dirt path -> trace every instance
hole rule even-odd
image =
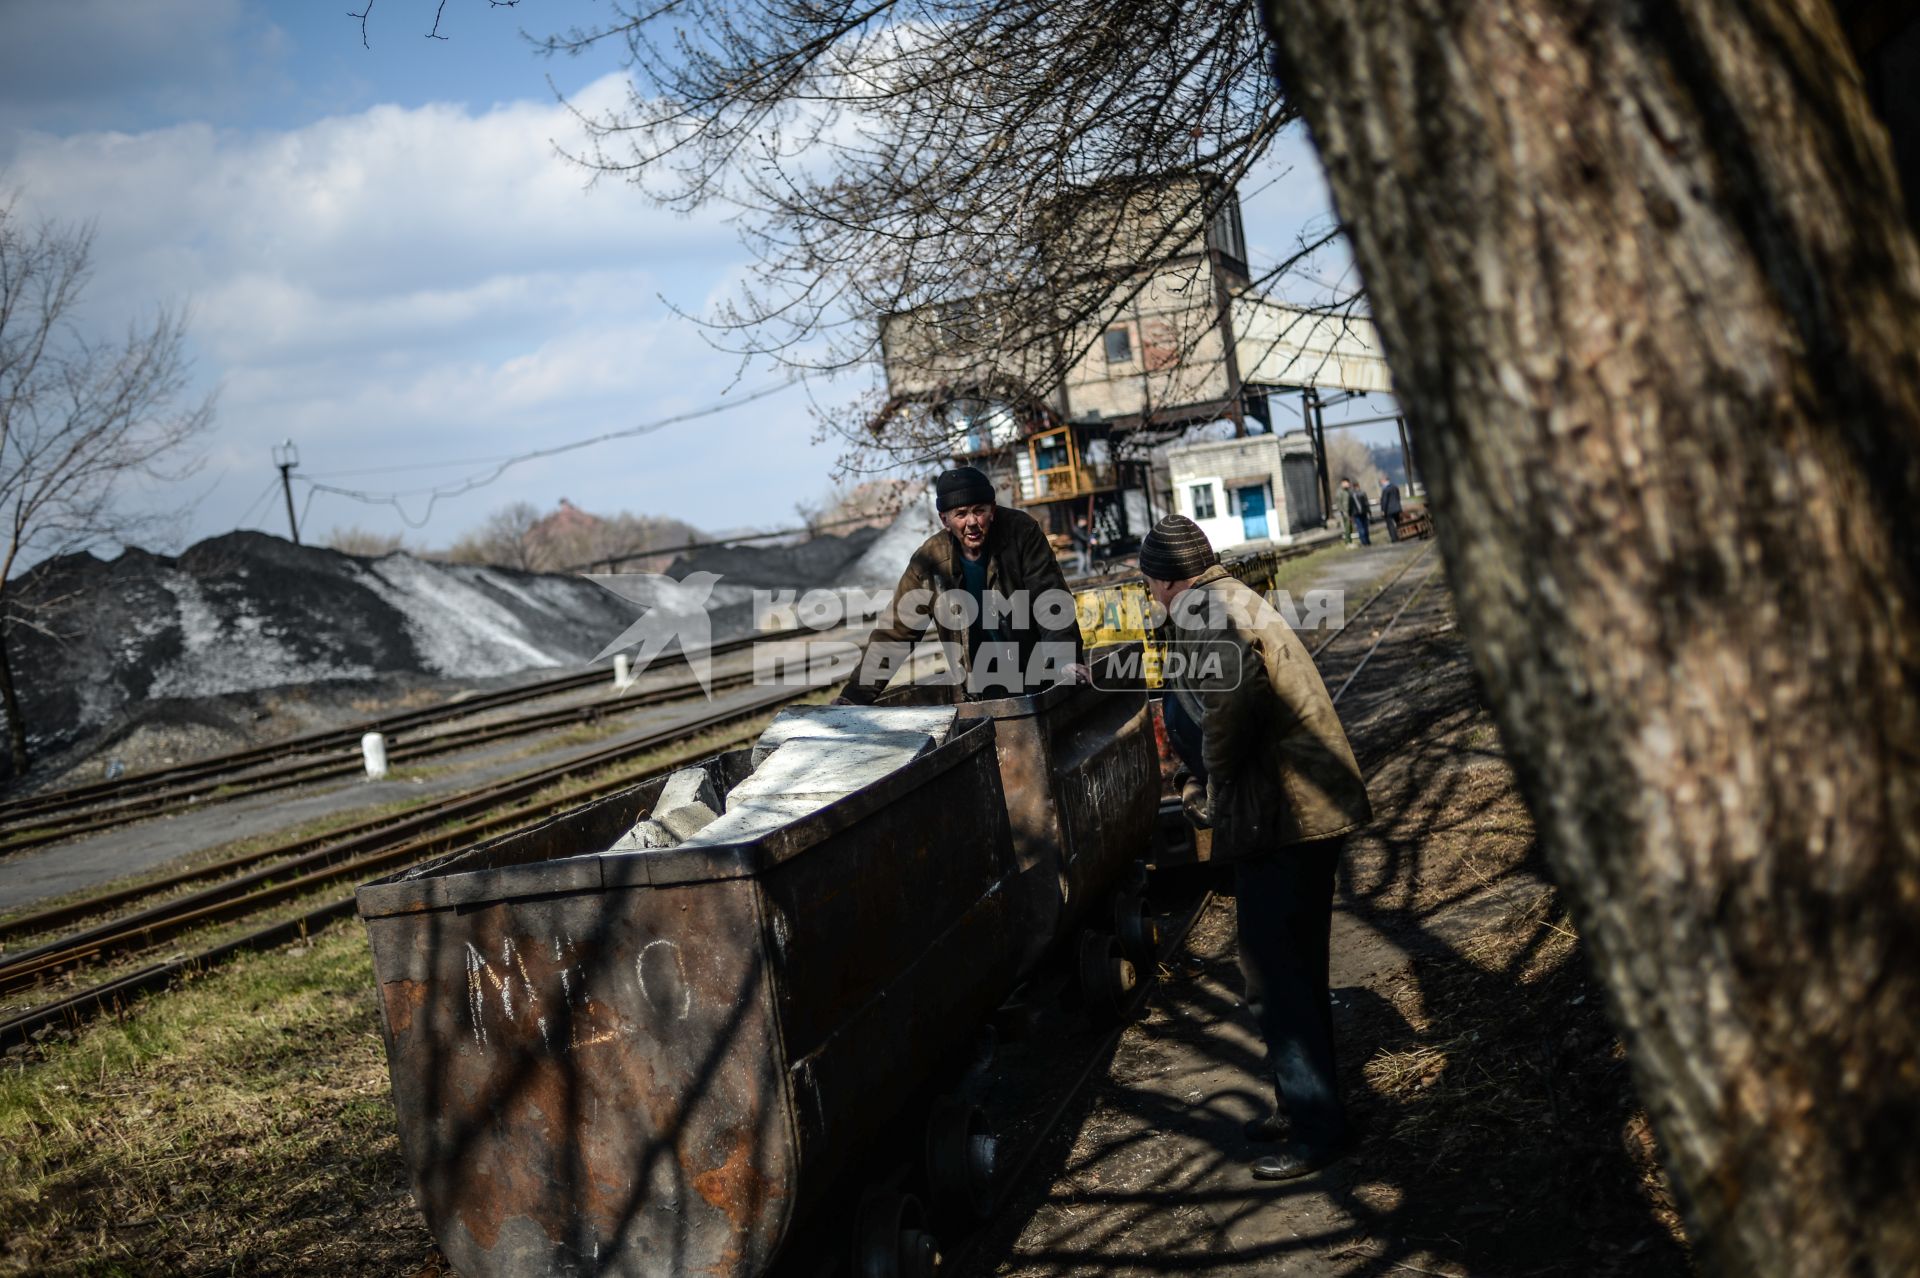
[[[1348,1160],[1303,1182],[1256,1183],[1245,1168],[1262,1150],[1245,1139],[1241,1125],[1272,1102],[1257,1080],[1263,1050],[1241,1003],[1230,898],[1217,899],[1196,927],[1145,1017],[1123,1037],[1104,1080],[1040,1163],[1044,1169],[978,1254],[1003,1258],[976,1271],[1016,1275],[1396,1275],[1671,1275],[1687,1271],[1619,1050],[1535,849],[1533,835],[1453,627],[1443,581],[1436,577],[1341,704],[1381,818],[1349,849],[1334,926],[1332,972],[1344,1089],[1360,1138]]]

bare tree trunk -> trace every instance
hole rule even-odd
[[[1913,1275],[1920,1260],[1920,591],[1920,265],[1887,151],[1842,32],[1825,0],[1481,0],[1266,0],[1283,82],[1310,122],[1429,472],[1464,626],[1549,852],[1624,1031],[1707,1268],[1724,1274]]]
[[[11,654],[4,619],[0,617],[0,706],[6,715],[8,745],[12,776],[17,777],[25,775],[30,765],[24,716],[21,709],[11,666]]]

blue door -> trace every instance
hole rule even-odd
[[[1267,508],[1264,485],[1239,489],[1237,493],[1238,501],[1243,520],[1243,532],[1246,540],[1264,539],[1268,536],[1267,517]]]

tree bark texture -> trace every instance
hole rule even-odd
[[[1843,32],[1826,0],[1266,0],[1282,81],[1310,123],[1431,481],[1462,622],[1544,842],[1622,1027],[1705,1268],[1722,1274],[1909,1275],[1920,1272],[1920,677],[1920,263],[1888,153]]]
[[[24,775],[30,764],[30,758],[25,724],[14,680],[11,662],[11,650],[4,632],[0,630],[0,710],[4,711],[7,723],[7,746],[11,775],[17,778]],[[5,620],[0,618],[0,629],[5,626]]]

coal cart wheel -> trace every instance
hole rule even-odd
[[[917,1199],[888,1188],[874,1188],[865,1195],[857,1212],[854,1229],[852,1267],[854,1278],[937,1278],[940,1262],[936,1240],[926,1229],[924,1215]]]
[[[926,1139],[926,1175],[936,1215],[945,1223],[964,1225],[986,1220],[991,1214],[995,1198],[998,1143],[980,1109],[958,1097],[937,1099],[929,1114]]]
[[[1161,937],[1157,920],[1148,912],[1143,895],[1137,891],[1125,891],[1116,896],[1113,909],[1114,932],[1126,957],[1142,972],[1151,972],[1157,963]]]
[[[1098,1024],[1117,1025],[1127,1017],[1138,982],[1137,968],[1122,952],[1118,939],[1108,933],[1088,929],[1081,937],[1078,958],[1079,987],[1082,1000],[1091,1018]]]

